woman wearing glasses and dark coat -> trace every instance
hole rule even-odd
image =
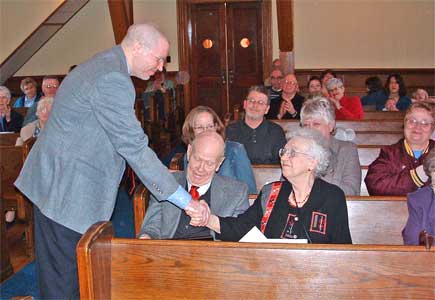
[[[428,104],[419,102],[411,105],[406,112],[404,120],[404,138],[400,139],[396,144],[382,147],[378,157],[369,167],[365,182],[370,195],[405,195],[429,184],[428,178],[423,169],[423,162],[430,150],[434,147],[435,143],[430,137],[434,129],[434,109]]]
[[[348,216],[345,196],[342,190],[336,186],[328,183],[318,177],[327,170],[330,155],[326,142],[320,133],[312,129],[302,128],[297,131],[280,152],[283,181],[274,182],[265,185],[252,206],[244,213],[235,218],[234,217],[224,218],[211,215],[207,226],[218,233],[217,238],[230,241],[238,241],[255,226],[263,232],[267,238],[296,239],[306,239],[310,243],[329,243],[348,244],[352,243],[348,222]],[[192,219],[193,226],[196,219]]]

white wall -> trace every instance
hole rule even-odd
[[[294,0],[295,56],[295,68],[435,68],[435,2],[431,0]],[[27,75],[60,74],[66,73],[70,65],[77,64],[87,59],[96,53],[114,45],[114,39],[107,0],[91,0],[83,9],[40,50],[36,54],[16,75],[22,76]],[[1,19],[0,24],[1,41],[0,46],[0,57],[2,62],[48,15],[62,0],[0,0]],[[134,0],[134,22],[150,21],[156,23],[171,41],[170,53],[172,62],[167,66],[168,70],[178,70],[176,0]],[[276,15],[276,0],[272,0],[273,58],[278,57],[278,45]]]

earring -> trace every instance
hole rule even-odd
[[[308,172],[311,172],[313,170],[310,168],[308,168]]]

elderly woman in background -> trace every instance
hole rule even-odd
[[[329,93],[329,98],[330,102],[334,105],[336,117],[337,120],[358,120],[363,118],[364,113],[359,96],[349,97],[345,95],[345,88],[342,81],[337,78],[333,78],[328,81],[327,85],[327,89]]]
[[[376,110],[393,111],[403,111],[407,109],[412,102],[410,98],[406,96],[407,92],[405,84],[403,79],[400,74],[390,74],[387,79],[385,85],[385,95],[384,99],[376,104]]]
[[[22,126],[23,120],[22,115],[12,109],[11,110],[10,102],[11,98],[11,94],[9,90],[6,86],[0,86],[0,132],[19,132]]]
[[[427,176],[429,176],[431,180],[431,184],[412,193],[408,194],[408,198],[407,200],[409,216],[406,224],[402,232],[403,239],[405,245],[420,245],[419,237],[421,232],[424,231],[433,236],[435,235],[435,196],[434,192],[435,186],[435,150],[433,149],[428,154],[423,163],[423,168]]]
[[[420,102],[425,102],[429,101],[429,96],[426,90],[422,89],[417,89],[412,95],[411,101],[413,102],[411,103]]]
[[[244,182],[248,185],[248,192],[251,194],[256,194],[257,192],[255,180],[250,160],[243,145],[237,142],[227,140],[225,143],[225,159],[217,174],[225,176]],[[212,130],[218,132],[225,140],[225,127],[214,110],[206,106],[197,106],[190,111],[186,118],[182,128],[182,139],[186,145],[190,144],[198,133],[208,130]]]
[[[326,171],[329,161],[329,152],[324,139],[320,133],[312,129],[300,128],[280,151],[282,171],[284,180],[266,184],[252,206],[244,213],[236,217],[219,217],[211,214],[207,226],[219,234],[217,238],[224,240],[237,241],[255,226],[263,232],[267,238],[296,239],[307,239],[309,243],[339,243],[348,244],[352,243],[348,223],[347,207],[344,192],[338,187],[326,182],[318,177]],[[192,218],[191,224],[195,226],[196,218]]]
[[[17,140],[16,145],[20,145],[27,140],[32,137],[38,137],[40,133],[44,128],[48,120],[53,102],[53,97],[42,97],[40,101],[37,104],[37,109],[36,114],[38,118],[37,120],[33,121],[22,128],[20,132],[20,136]]]
[[[319,97],[308,100],[304,104],[301,111],[301,126],[311,128],[319,131],[326,140],[331,152],[331,156],[329,166],[322,178],[326,181],[339,187],[344,191],[346,195],[360,195],[361,179],[361,171],[358,153],[356,145],[353,142],[337,140],[333,135],[335,131],[335,115],[334,110],[328,100],[322,97]]]
[[[396,144],[382,147],[378,157],[369,167],[365,182],[370,195],[405,195],[416,190],[425,185],[429,184],[428,178],[423,169],[423,161],[430,150],[434,147],[435,143],[430,137],[434,128],[434,120],[435,116],[433,107],[426,103],[420,102],[411,105],[406,112],[404,120],[404,138],[400,139]]]

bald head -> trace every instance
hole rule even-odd
[[[126,35],[121,43],[123,47],[129,48],[133,47],[135,43],[139,43],[142,46],[148,49],[152,49],[160,40],[168,41],[164,34],[157,29],[154,25],[147,23],[142,24],[134,24],[130,26],[128,30]]]
[[[197,135],[191,143],[193,153],[194,151],[195,153],[198,149],[200,150],[209,149],[213,149],[213,153],[214,151],[217,159],[222,158],[224,155],[225,143],[221,135],[220,135],[214,131],[205,131]]]
[[[224,155],[225,143],[221,135],[213,131],[205,131],[195,136],[195,139],[188,146],[187,157],[188,155],[187,177],[190,183],[194,185],[201,186],[211,182],[215,173],[218,171],[220,166],[224,159]]]
[[[139,78],[143,80],[148,80],[157,70],[162,71],[169,52],[169,43],[166,37],[154,26],[150,24],[135,24],[130,26],[126,35],[121,44],[121,46],[125,54],[131,75]]]

